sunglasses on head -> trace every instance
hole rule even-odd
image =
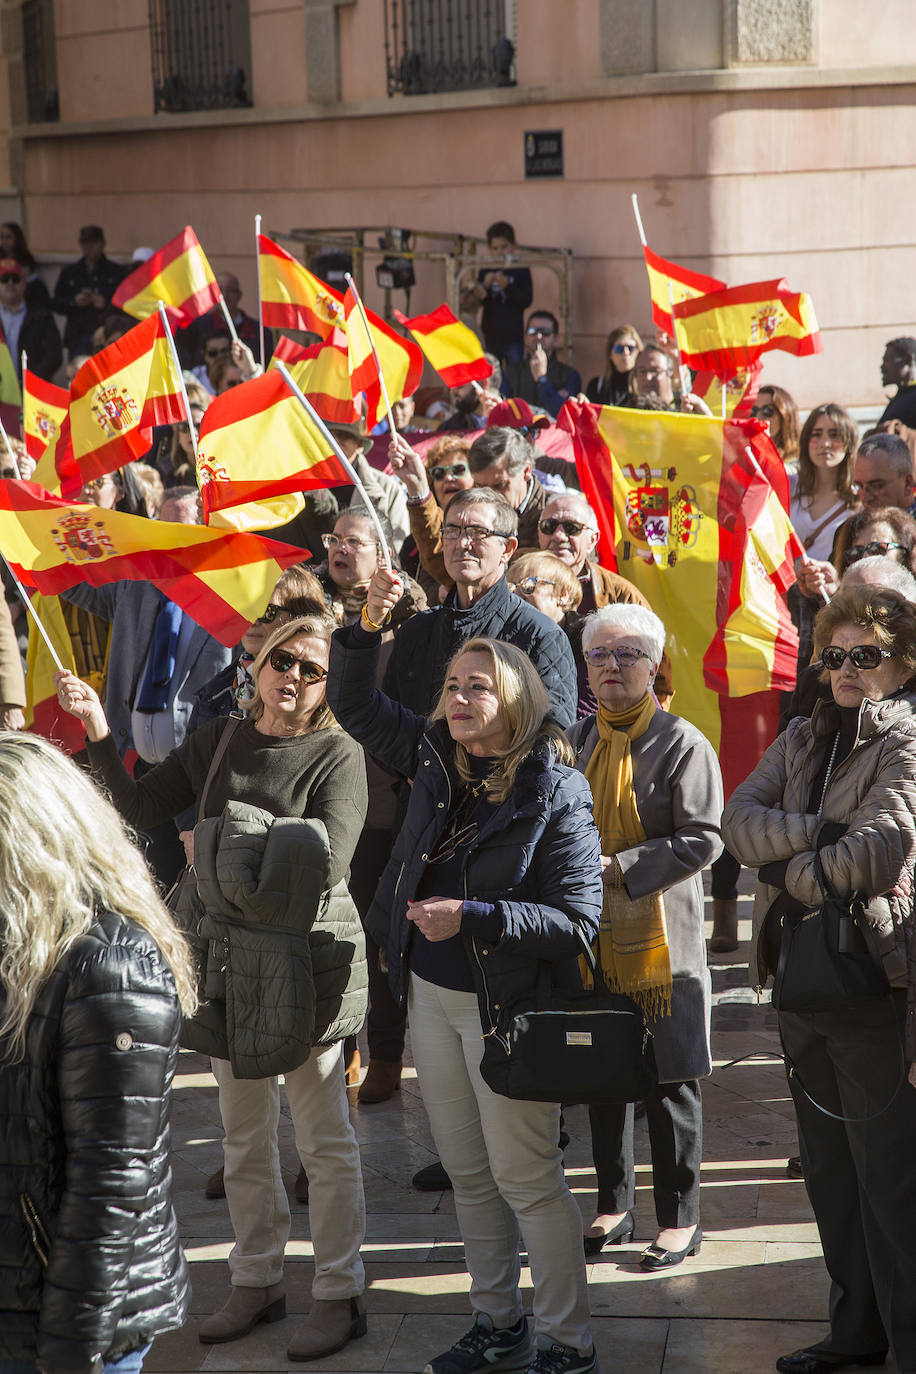
[[[885,650],[873,645],[857,645],[846,651],[838,646],[828,646],[822,649],[820,657],[824,667],[831,671],[839,671],[847,657],[856,669],[874,670],[879,667],[883,660],[896,657],[892,651]]]
[[[280,674],[289,673],[296,664],[299,668],[300,680],[306,684],[314,684],[327,676],[327,669],[309,660],[301,659],[280,648],[272,651],[269,657],[269,664],[274,671]]]
[[[468,471],[468,465],[464,462],[456,462],[450,465],[438,465],[433,467],[429,473],[434,481],[440,481],[449,476],[462,477],[466,475]]]
[[[871,541],[866,544],[858,544],[850,547],[844,557],[844,563],[848,565],[868,556],[886,557],[890,550],[906,548],[904,544],[897,542]]]
[[[581,534],[587,527],[585,523],[569,519],[562,519],[549,517],[541,520],[538,526],[539,530],[547,536],[551,536],[561,529],[568,537],[575,537]]]

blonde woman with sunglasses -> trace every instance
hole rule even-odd
[[[286,997],[303,991],[288,982],[293,976],[312,980],[301,1001],[314,1009],[315,1026],[301,1026],[302,1062],[283,1073],[301,1161],[310,1179],[310,1229],[316,1257],[312,1310],[288,1346],[290,1360],[309,1360],[329,1354],[365,1332],[364,1271],[359,1252],[365,1229],[365,1209],[358,1145],[349,1120],[342,1059],[342,1040],[361,1027],[366,1007],[365,953],[361,924],[344,883],[366,815],[366,778],[362,750],[337,727],[325,697],[331,620],[304,616],[281,626],[265,642],[251,667],[255,690],[244,715],[206,724],[137,782],[124,769],[96,692],[67,671],[57,675],[58,695],[64,709],[85,722],[90,763],[124,818],[137,827],[162,821],[197,803],[195,842],[199,888],[202,860],[221,885],[220,898],[262,928],[267,920],[308,933],[309,950],[291,970],[280,952],[275,973],[263,981],[262,1007],[246,1005],[246,1012],[261,1029],[262,1041],[253,1040],[250,1023],[233,1025],[227,1001],[227,1037],[236,1052],[266,1059],[274,1022]],[[224,1343],[246,1335],[258,1322],[284,1318],[283,1254],[291,1222],[278,1153],[279,1086],[276,1074],[236,1076],[228,1059],[213,1059],[224,1127],[225,1188],[236,1239],[229,1260],[231,1287],[225,1306],[203,1322],[198,1333],[204,1343]],[[307,885],[295,862],[304,833],[292,820],[320,821],[326,835],[326,888],[311,910],[294,878]],[[257,848],[262,863],[233,847],[236,840]],[[234,1009],[243,992],[236,983]]]

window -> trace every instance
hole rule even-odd
[[[250,32],[247,0],[149,0],[154,108],[155,113],[249,106],[251,102],[247,89],[250,66]]]
[[[385,35],[388,95],[409,95],[514,85],[513,72],[516,0],[385,0]]]
[[[59,120],[56,47],[53,0],[24,0],[22,7],[23,44],[26,97],[26,118],[29,123]]]

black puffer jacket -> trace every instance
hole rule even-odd
[[[27,1053],[19,1064],[0,1058],[0,1360],[36,1361],[43,1369],[81,1374],[183,1324],[189,1300],[189,1282],[171,1202],[168,1125],[171,1083],[177,1060],[180,1014],[172,975],[150,935],[117,915],[103,914],[71,950],[41,990],[27,1030]],[[0,986],[0,1015],[6,999]]]

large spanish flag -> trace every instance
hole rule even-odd
[[[431,313],[410,318],[395,309],[394,314],[400,324],[408,329],[431,365],[450,389],[473,381],[484,381],[491,375],[492,369],[485,357],[480,341],[471,329],[456,318],[447,305],[443,304]]]
[[[219,303],[220,293],[214,274],[192,227],[187,225],[184,230],[123,280],[112,297],[112,304],[139,319],[144,319],[157,311],[160,302],[165,305],[170,324],[173,329],[184,327]]]
[[[68,409],[69,395],[67,390],[44,380],[26,368],[23,374],[23,438],[28,455],[37,463],[50,445],[52,452]]]
[[[265,328],[290,328],[315,333],[326,339],[334,329],[344,327],[344,298],[340,293],[310,272],[292,256],[264,235],[258,235],[258,253],[261,299],[261,317]]]
[[[726,283],[665,259],[644,245],[644,254],[649,280],[653,322],[671,337],[674,332],[670,301],[672,295],[675,303],[724,289]],[[669,282],[671,293],[669,297]]]
[[[726,379],[738,369],[750,367],[765,351],[779,349],[798,356],[805,356],[822,351],[818,326],[811,300],[807,293],[791,293],[785,280],[781,279],[728,288],[675,304],[675,316],[678,322],[678,341],[684,362],[695,370],[711,370]]]
[[[339,485],[351,481],[342,465],[280,373],[272,370],[217,397],[208,408],[200,427],[198,446],[198,476],[206,523],[238,529],[268,528],[288,522],[303,506],[301,493],[307,489]]]
[[[800,547],[788,519],[788,483],[783,465],[760,421],[722,421],[699,416],[595,407],[568,401],[560,419],[573,433],[577,467],[585,494],[599,517],[599,559],[637,585],[666,626],[676,692],[673,709],[703,731],[718,753],[728,791],[748,773],[776,732],[780,690],[790,689],[795,681],[797,637],[785,602]]]
[[[381,370],[390,402],[411,395],[417,388],[423,373],[423,355],[415,344],[398,334],[374,313],[366,309],[364,320],[361,305],[352,281],[344,298],[351,384],[354,394],[365,393],[367,402],[367,425],[371,430],[385,414],[380,375]],[[378,362],[373,352],[373,343]]]
[[[96,507],[59,501],[34,484],[9,480],[0,482],[0,549],[22,582],[52,596],[82,581],[97,586],[124,579],[152,582],[221,643],[231,648],[262,611],[283,568],[303,559],[303,550],[254,535],[212,530],[201,526],[151,520]]]
[[[351,424],[359,420],[361,410],[353,395],[350,379],[346,335],[336,328],[326,342],[306,347],[293,342],[287,335],[281,335],[277,342],[269,367],[275,367],[280,360],[285,363],[293,378],[323,420],[328,423]]]

